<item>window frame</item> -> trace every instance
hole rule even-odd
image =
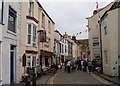
[[[29,10],[28,14],[29,16],[33,16],[33,2],[29,2],[29,5],[28,12]]]
[[[30,25],[32,24],[27,24],[27,43],[29,45],[31,45],[32,41],[31,42],[32,38],[32,31],[31,33],[32,29],[32,25]],[[31,31],[30,29],[31,34],[29,34],[29,30],[28,29],[29,29],[29,25],[31,26]],[[28,43],[28,36],[30,36],[30,43]]]
[[[108,64],[108,54],[107,50],[104,50],[104,56],[105,60],[104,58],[105,64]]]
[[[46,14],[42,13],[42,27],[45,28],[45,15]]]
[[[26,67],[32,67],[30,68],[35,67],[37,66],[37,55],[30,54],[26,54]],[[31,65],[28,65],[28,57],[30,57],[30,62],[29,60],[30,64]],[[36,57],[35,58],[35,59],[32,58]],[[36,62],[33,62],[34,61]],[[33,66],[33,64],[34,64],[34,65]]]
[[[48,22],[48,32],[51,33],[51,23],[49,19]]]
[[[26,41],[26,45],[34,47],[37,47],[37,26],[35,24],[31,23],[27,23],[27,32]],[[29,34],[28,27],[28,25],[31,25],[31,34]],[[28,41],[28,35],[31,36],[30,43],[29,45]],[[33,30],[35,29],[35,33]],[[34,40],[35,37],[35,42]],[[34,27],[35,27],[36,28],[34,28]]]
[[[17,16],[17,12],[10,6],[9,5],[9,9],[8,12],[9,10],[8,15],[8,27],[7,29],[12,32],[15,33],[17,32],[16,25]],[[12,28],[8,28],[11,27],[9,26],[10,22],[10,17],[13,18],[13,24]]]
[[[103,19],[103,23],[104,33],[106,36],[108,32],[107,31],[108,27],[107,29],[107,15],[104,20]]]
[[[33,24],[33,30],[32,28],[33,33],[32,38],[33,39],[32,42],[32,46],[35,47],[36,47],[37,39],[37,26]],[[35,33],[34,31],[35,29]],[[34,39],[35,37],[35,41]],[[34,29],[34,27],[35,27],[35,28]]]

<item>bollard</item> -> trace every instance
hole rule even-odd
[[[32,82],[32,86],[36,86],[36,74],[34,72]]]

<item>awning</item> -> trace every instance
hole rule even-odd
[[[54,56],[54,53],[49,51],[41,50],[41,56]]]

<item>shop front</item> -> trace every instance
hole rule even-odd
[[[44,63],[45,66],[50,66],[54,61],[53,62],[54,53],[49,51],[41,50],[40,61],[40,62],[41,67]]]

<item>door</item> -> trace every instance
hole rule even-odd
[[[11,46],[10,53],[10,84],[14,84],[14,79],[15,81],[14,77],[15,73],[15,48],[12,44]]]

